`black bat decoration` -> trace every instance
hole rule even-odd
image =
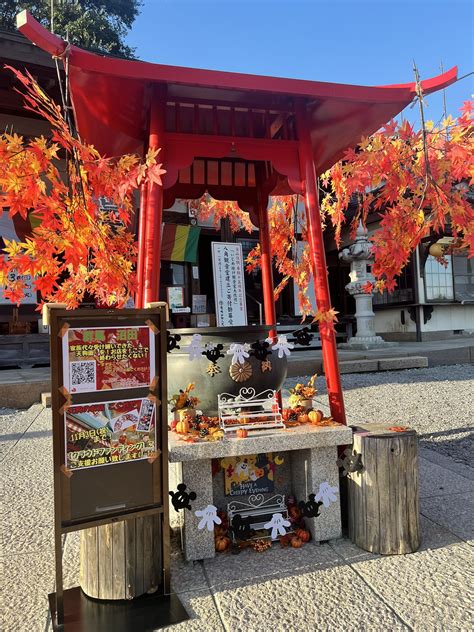
[[[177,343],[181,340],[181,336],[178,334],[171,334],[168,330],[167,332],[167,352],[171,352],[174,349],[180,349],[180,347]]]
[[[291,341],[304,346],[309,346],[314,337],[314,334],[310,332],[309,327],[303,327],[305,328],[292,332],[294,337]]]
[[[260,341],[258,340],[252,344],[251,347],[254,350],[250,352],[256,359],[262,362],[266,360],[268,355],[272,354],[272,350],[269,349],[270,345],[268,341]]]
[[[252,536],[253,530],[250,525],[252,518],[250,517],[246,518],[242,518],[241,514],[236,514],[232,520],[231,526],[231,530],[236,540],[248,540]]]
[[[319,508],[324,503],[315,501],[315,494],[310,494],[307,501],[300,501],[298,505],[300,509],[301,513],[303,517],[312,518],[320,516]]]
[[[219,358],[226,357],[220,352],[224,349],[222,344],[217,344],[212,347],[208,348],[201,353],[211,362],[216,364]]]
[[[186,484],[180,483],[177,487],[177,491],[175,492],[170,491],[169,494],[171,496],[174,509],[178,512],[181,509],[186,509],[191,510],[191,506],[189,501],[193,501],[197,498],[197,494],[193,491],[189,492],[190,493],[186,492]]]

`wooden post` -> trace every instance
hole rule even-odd
[[[305,206],[307,221],[307,230],[315,289],[317,309],[324,312],[329,310],[331,306],[323,236],[321,222],[317,184],[310,134],[307,118],[306,106],[303,102],[297,112],[297,121],[299,140],[300,170],[302,179],[305,183]],[[331,414],[336,421],[346,424],[346,420],[342,388],[340,376],[335,333],[330,323],[321,322],[319,328],[322,347],[323,362]]]
[[[420,544],[418,485],[418,460],[417,456],[418,438],[415,431],[408,429],[402,432],[390,431],[390,424],[362,424],[355,429],[353,448],[360,456],[363,470],[348,474],[348,504],[349,538],[358,546],[367,551],[389,555],[410,553],[416,551]]]
[[[143,270],[144,285],[143,304],[159,300],[159,289],[161,250],[161,230],[163,206],[163,188],[155,183],[150,183],[148,189],[145,214],[146,219],[145,236],[145,242]],[[163,161],[163,143],[165,108],[165,89],[154,86],[150,108],[150,125],[148,146],[152,149],[162,148],[158,160]]]
[[[265,320],[265,324],[274,327],[269,333],[270,337],[275,338],[277,333],[276,330],[276,314],[274,292],[272,266],[272,258],[267,208],[268,204],[268,196],[259,191],[257,197],[257,209],[259,225],[259,238],[261,253],[261,268],[264,306]]]
[[[93,598],[105,600],[130,600],[142,595],[156,592],[160,585],[163,564],[159,515],[156,514],[95,527],[81,531],[80,564],[80,585],[85,594]]]

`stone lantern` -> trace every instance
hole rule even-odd
[[[351,263],[350,281],[344,288],[355,298],[356,308],[357,334],[346,343],[339,346],[342,348],[358,350],[392,346],[397,343],[388,343],[379,336],[375,335],[375,317],[372,306],[372,292],[368,293],[363,289],[368,282],[374,283],[375,279],[370,269],[373,257],[372,252],[372,245],[367,236],[367,230],[360,221],[357,231],[355,243],[339,252],[340,259]]]

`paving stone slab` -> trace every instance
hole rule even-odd
[[[472,493],[461,493],[444,496],[440,498],[435,497],[421,498],[420,510],[423,515],[431,519],[435,523],[444,527],[466,542],[471,542],[474,538],[474,499]]]
[[[229,552],[219,554],[214,558],[203,562],[209,582],[209,586],[214,589],[225,587],[231,589],[234,584],[239,585],[244,581],[248,580],[252,582],[268,580],[279,577],[283,573],[303,573],[329,567],[340,562],[338,554],[326,544],[320,545],[311,542],[298,549],[282,549],[278,543],[273,544],[272,548],[260,554],[256,554],[253,550],[244,550],[236,555]]]
[[[219,610],[228,630],[260,632],[317,630],[335,632],[361,630],[385,630],[396,631],[409,629],[387,604],[373,592],[353,569],[340,562],[324,568],[301,570],[282,569],[278,574],[269,579],[259,577],[242,580],[231,585],[215,586],[213,590]],[[259,555],[264,558],[266,552]]]
[[[472,568],[474,561],[474,554],[472,548],[448,531],[422,516],[422,544],[418,552],[406,555],[380,556],[365,553],[345,539],[331,544],[381,599],[391,607],[404,622],[417,632],[435,631],[464,632],[473,628],[472,601],[468,588],[472,583]]]
[[[419,458],[420,476],[420,498],[443,496],[465,492],[474,492],[474,481],[464,477],[450,470],[448,470],[435,463],[428,461],[423,458]]]
[[[41,405],[37,404],[25,410],[0,409],[0,461],[5,457],[9,450],[11,450],[21,438],[42,411],[43,409]]]

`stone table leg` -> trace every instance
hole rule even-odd
[[[339,472],[336,464],[337,458],[337,446],[318,448],[291,451],[292,486],[296,499],[307,501],[310,493],[317,494],[321,483],[328,482],[331,486],[337,488],[336,496],[338,502],[331,502],[328,507],[320,506],[320,516],[313,518],[305,518],[306,525],[314,541],[318,542],[341,537],[341,517],[339,487]]]
[[[214,531],[209,531],[205,528],[201,530],[197,529],[201,518],[196,517],[194,513],[196,510],[203,509],[208,505],[214,504],[213,497],[212,465],[210,459],[201,459],[193,461],[182,461],[182,472],[183,482],[187,487],[187,491],[195,491],[198,497],[192,503],[193,511],[185,510],[184,519],[184,552],[186,560],[190,561],[213,558],[215,554]]]

